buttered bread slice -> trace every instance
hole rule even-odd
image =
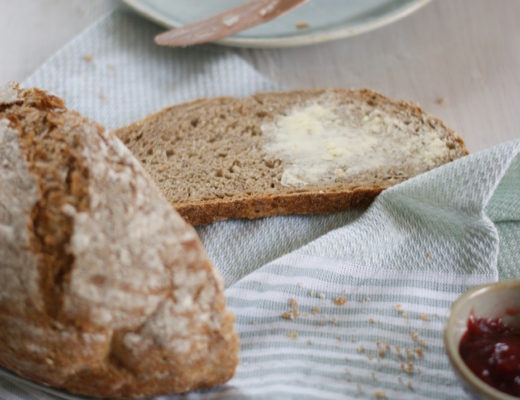
[[[282,214],[304,214],[333,212],[367,205],[383,190],[406,179],[468,154],[462,139],[442,122],[412,103],[393,100],[368,90],[330,89],[264,93],[240,99],[225,97],[199,100],[170,107],[129,126],[119,129],[116,133],[143,164],[171,203],[188,222],[197,225],[230,218],[254,218]]]

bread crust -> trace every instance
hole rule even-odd
[[[232,218],[237,219],[253,219],[270,216],[296,214],[300,215],[332,213],[352,209],[367,207],[384,188],[380,187],[362,187],[358,188],[325,192],[319,189],[313,191],[285,194],[258,196],[250,196],[242,198],[227,199],[219,199],[206,201],[176,204],[172,204],[185,220],[194,225],[203,225],[218,221]]]
[[[310,186],[304,190],[295,188],[284,188],[277,184],[274,193],[270,192],[247,194],[245,189],[241,194],[220,198],[216,197],[204,200],[192,200],[188,198],[182,202],[171,197],[166,183],[158,185],[186,221],[194,225],[201,225],[230,218],[243,218],[252,219],[275,215],[328,213],[368,206],[380,192],[392,185],[404,181],[407,177],[389,182],[382,181],[369,186],[360,182],[343,182],[332,185]],[[146,127],[161,119],[174,120],[177,115],[189,114],[190,112],[226,106],[232,109],[239,109],[245,117],[259,104],[268,108],[272,105],[274,109],[273,114],[277,113],[276,106],[282,104],[301,104],[324,95],[329,95],[344,99],[353,99],[375,108],[383,108],[393,113],[404,113],[420,120],[431,128],[439,131],[449,139],[451,155],[444,162],[448,162],[468,154],[467,149],[462,138],[437,118],[423,111],[421,107],[412,102],[390,99],[369,89],[311,89],[286,92],[271,92],[259,93],[247,98],[239,99],[228,97],[220,97],[209,99],[199,99],[169,107],[126,127],[121,128],[115,132],[131,149],[136,132],[144,132]],[[161,172],[148,163],[144,165],[155,179],[162,176]]]
[[[166,201],[138,162],[116,137],[75,112],[67,110],[61,100],[36,89],[22,90],[15,86],[0,93],[8,93],[0,103],[0,223],[0,278],[3,282],[0,297],[0,365],[28,379],[74,393],[95,397],[136,398],[184,392],[225,383],[233,376],[237,364],[238,340],[233,328],[234,316],[226,310],[222,279],[209,261],[193,228],[185,223]],[[55,262],[66,258],[71,261],[57,267]]]

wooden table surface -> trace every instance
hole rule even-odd
[[[417,12],[389,26],[351,38],[299,48],[260,50],[241,50],[243,56],[261,72],[273,80],[289,88],[334,86],[369,87],[392,97],[413,100],[442,119],[464,137],[470,151],[476,151],[520,136],[520,1],[516,0],[434,0]],[[0,0],[0,55],[0,84],[10,80],[22,80],[65,43],[98,18],[118,5],[117,0]]]

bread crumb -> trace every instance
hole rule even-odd
[[[46,359],[45,357],[45,362],[50,365],[54,365],[54,361],[52,359],[47,357]]]
[[[420,320],[427,321],[428,321],[430,317],[429,316],[428,314],[424,313],[422,313],[420,318],[422,319]]]
[[[286,311],[281,314],[281,318],[288,320],[296,319],[299,315],[298,306],[296,299],[292,298],[290,298],[288,302],[290,307],[291,307],[291,311]]]
[[[412,340],[421,346],[426,347],[428,347],[427,344],[424,339],[421,339],[416,331],[412,329],[410,332],[410,337],[411,335]]]
[[[394,308],[395,308],[396,311],[400,311],[402,307],[402,305],[400,304],[396,304]]]
[[[383,391],[375,391],[374,393],[374,397],[377,399],[387,399],[386,393]]]
[[[360,345],[362,346],[360,346],[356,349],[357,353],[363,353],[365,350],[364,346]]]
[[[375,322],[376,321],[372,318],[369,318],[368,321],[370,324],[374,324]]]
[[[385,349],[383,348],[378,348],[378,357],[383,358],[384,358],[385,354]]]
[[[106,97],[103,91],[100,91],[99,96],[99,97],[101,101],[105,101],[106,99]]]
[[[347,300],[345,296],[339,296],[335,298],[334,297],[333,303],[338,306],[342,306],[346,304],[347,302]]]
[[[292,298],[290,299],[289,300],[289,304],[291,308],[291,310],[293,314],[294,318],[298,317],[299,314],[298,309],[298,304],[296,300],[297,299]]]
[[[283,312],[281,315],[282,318],[287,320],[291,320],[293,319],[293,315],[292,312],[286,311],[287,312]]]
[[[442,106],[446,104],[447,100],[445,98],[441,97],[439,99],[438,97],[436,101],[438,105]]]
[[[318,295],[319,298],[321,299],[325,299],[326,297],[324,293],[322,292],[321,291]]]
[[[307,345],[311,345],[312,343],[311,339],[307,339],[306,342]]]
[[[401,356],[401,350],[400,345],[395,345],[394,347],[396,352],[398,356]]]
[[[93,61],[93,56],[91,54],[87,53],[83,56],[84,61],[85,61],[89,63]]]
[[[426,254],[427,258],[431,260],[433,257],[431,252],[427,252]]]
[[[413,374],[414,368],[414,364],[410,362],[409,361],[406,365],[404,362],[401,362],[401,369],[409,374]]]
[[[330,318],[330,323],[333,324],[337,324],[337,319],[336,318],[332,318],[331,320]]]
[[[299,29],[304,29],[309,27],[309,23],[306,21],[302,21],[304,20],[297,22],[296,24],[296,28]]]
[[[416,348],[415,352],[416,352],[418,358],[421,359],[423,358],[423,349],[421,348]]]
[[[291,332],[287,335],[289,339],[295,340],[297,337],[297,332],[293,331],[294,332]]]
[[[318,307],[314,307],[312,311],[312,315],[314,315],[314,316],[318,314],[320,310],[320,308]]]

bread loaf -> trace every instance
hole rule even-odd
[[[279,214],[303,214],[333,212],[367,205],[383,190],[404,180],[467,154],[463,140],[439,120],[427,114],[414,104],[390,99],[369,90],[330,89],[256,94],[247,98],[238,99],[226,97],[200,100],[173,106],[115,132],[139,159],[180,214],[191,224],[204,224],[228,218],[254,218]]]
[[[137,161],[118,139],[99,125],[66,108],[60,99],[36,89],[21,90],[15,84],[0,89],[0,282],[0,365],[28,379],[79,394],[98,397],[132,398],[182,392],[223,383],[232,377],[237,363],[238,342],[233,327],[234,316],[226,310],[221,279],[210,263],[193,228],[185,223],[163,197]]]

